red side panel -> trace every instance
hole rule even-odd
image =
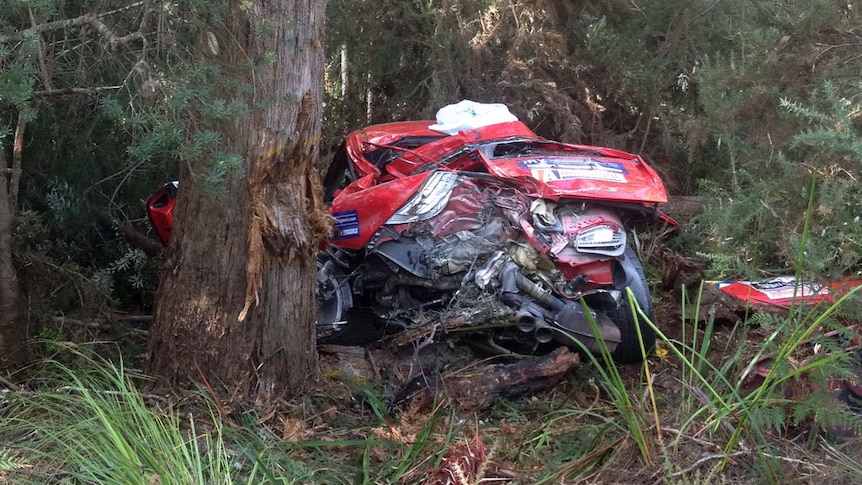
[[[417,175],[395,180],[351,193],[350,185],[334,199],[330,212],[335,219],[335,227],[329,243],[334,246],[352,250],[358,250],[366,246],[378,229],[418,191],[424,181],[430,176],[432,172],[426,172]]]

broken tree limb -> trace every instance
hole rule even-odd
[[[161,243],[139,231],[132,224],[122,222],[114,217],[110,212],[104,211],[98,215],[100,220],[106,225],[115,228],[129,245],[140,249],[150,256],[155,256],[161,253],[163,247]]]
[[[399,404],[418,399],[424,404],[434,401],[445,401],[464,410],[479,410],[491,406],[495,400],[502,398],[513,398],[552,387],[580,363],[579,355],[570,351],[565,347],[559,347],[550,354],[532,359],[527,359],[511,364],[500,364],[452,374],[438,379],[430,385],[423,385],[416,391],[407,390],[402,392],[401,399],[395,399]]]
[[[329,345],[318,345],[322,375],[327,378],[347,382],[361,382],[384,379],[400,390],[393,399],[394,406],[399,407],[408,405],[429,406],[434,402],[444,402],[465,410],[480,410],[492,405],[496,399],[511,398],[548,389],[555,385],[580,364],[580,356],[563,346],[544,356],[528,358],[510,364],[476,366],[474,360],[462,354],[454,353],[442,342],[437,349],[425,349],[422,353],[407,352],[391,347],[380,349],[367,349],[362,347]],[[444,375],[440,369],[441,365],[457,365],[464,370]]]
[[[443,333],[495,324],[499,325],[505,322],[514,322],[514,311],[494,305],[484,305],[474,300],[467,308],[460,308],[440,316],[429,314],[415,321],[413,327],[397,334],[392,339],[393,344],[400,347],[424,341],[431,338],[437,333]],[[477,298],[488,298],[488,295],[473,295]]]

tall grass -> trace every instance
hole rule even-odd
[[[7,457],[14,452],[18,466],[6,472],[12,483],[94,483],[136,485],[153,485],[293,483],[308,478],[312,473],[280,451],[277,461],[270,456],[276,450],[261,438],[249,435],[227,434],[225,426],[204,404],[195,416],[168,409],[159,409],[167,403],[155,396],[145,398],[121,367],[97,358],[78,356],[85,359],[85,369],[72,369],[58,362],[46,362],[54,374],[43,382],[44,387],[37,392],[20,392],[9,396],[0,413],[0,427]]]
[[[581,341],[573,338],[573,342],[581,348],[591,361],[600,375],[604,384],[604,389],[610,396],[619,414],[636,445],[645,464],[649,467],[653,462],[653,457],[655,446],[654,436],[648,432],[649,426],[645,419],[645,415],[643,407],[633,399],[629,389],[623,379],[597,324],[585,301],[581,297],[580,302],[583,308],[595,340],[599,348],[599,356],[594,356]],[[639,323],[636,317],[635,322],[640,349],[645,362],[646,370],[646,353],[639,327]],[[637,309],[637,303],[629,290],[630,308]],[[652,396],[652,386],[649,387]]]
[[[840,342],[820,341],[828,351],[813,352],[815,340],[826,330],[842,329],[834,316],[856,298],[862,287],[857,287],[828,303],[812,306],[796,300],[785,316],[749,317],[732,329],[730,339],[735,348],[713,349],[716,327],[713,314],[703,307],[701,299],[703,288],[703,283],[692,298],[693,315],[687,315],[690,301],[687,292],[683,289],[681,340],[669,338],[639,307],[633,294],[628,290],[626,302],[633,313],[645,362],[641,372],[641,381],[633,388],[624,382],[601,337],[594,319],[586,313],[599,349],[598,355],[587,354],[601,376],[604,388],[630,437],[636,444],[645,465],[650,466],[658,455],[663,455],[667,468],[683,474],[667,456],[677,450],[684,436],[707,439],[724,450],[717,457],[719,470],[728,464],[732,457],[746,454],[753,458],[770,482],[780,482],[783,466],[778,461],[780,437],[803,424],[810,436],[837,426],[862,429],[862,421],[830,396],[828,381],[844,374],[849,367],[851,355]],[[640,324],[648,325],[679,366],[679,382],[681,386],[675,416],[659,413],[653,381],[639,329]],[[812,181],[798,264],[797,281],[802,281],[802,268],[815,187]],[[675,423],[676,439],[667,444],[662,440],[661,415]],[[748,327],[756,322],[767,324],[768,335],[762,340],[749,338]],[[802,388],[804,392],[793,394],[793,388]],[[716,360],[713,354],[721,354],[722,360]]]
[[[427,471],[437,469],[453,459],[448,454],[461,448],[469,422],[447,414],[446,408],[436,405],[431,411],[419,410],[407,417],[407,424],[391,416],[384,401],[369,386],[361,390],[373,412],[375,423],[356,423],[352,429],[333,430],[331,436],[319,435],[307,441],[288,442],[252,422],[243,427],[228,427],[203,391],[178,408],[165,398],[141,393],[122,367],[101,358],[77,354],[78,368],[55,361],[40,362],[49,376],[30,379],[40,390],[9,393],[0,405],[0,482],[27,484],[67,483],[141,485],[210,485],[323,483],[331,484],[418,483]],[[478,484],[486,462],[477,462],[474,477]]]

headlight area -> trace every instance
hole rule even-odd
[[[583,253],[590,253],[616,257],[622,255],[625,249],[626,241],[626,235],[624,230],[621,225],[601,223],[600,224],[588,227],[578,232],[573,241],[573,245],[576,250]]]
[[[440,213],[447,204],[453,189],[458,183],[459,177],[457,173],[438,171],[431,175],[423,184],[419,191],[413,196],[397,211],[385,223],[394,225],[415,222],[429,219]]]

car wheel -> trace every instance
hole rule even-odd
[[[638,338],[637,328],[639,328],[643,343],[643,347],[648,356],[655,347],[656,335],[651,326],[639,315],[633,315],[626,292],[624,293],[617,307],[606,311],[607,316],[619,327],[621,340],[615,349],[612,355],[616,362],[639,362],[643,360],[643,356]],[[639,306],[650,321],[654,322],[654,309],[646,279],[642,266],[633,249],[628,245],[620,262],[625,276],[625,282],[622,286],[623,289],[630,288]]]

